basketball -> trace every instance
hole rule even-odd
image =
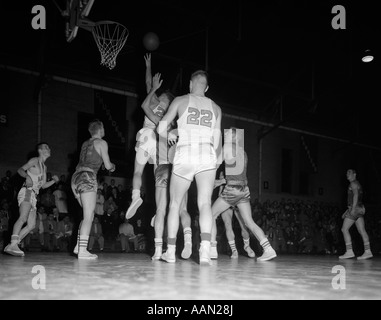
[[[160,42],[159,38],[157,34],[152,32],[149,32],[144,36],[143,41],[144,47],[149,51],[153,51],[157,49],[159,46]]]

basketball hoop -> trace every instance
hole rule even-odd
[[[124,45],[129,35],[128,29],[121,24],[113,21],[98,21],[92,28],[92,33],[94,37],[96,43],[101,55],[101,64],[109,68],[110,70],[114,68],[116,64],[116,60],[117,56]]]

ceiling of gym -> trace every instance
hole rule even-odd
[[[116,67],[111,71],[99,65],[100,55],[90,31],[80,29],[76,38],[70,44],[65,41],[63,17],[52,1],[45,0],[37,3],[45,5],[47,12],[47,30],[35,30],[31,28],[31,4],[16,2],[6,5],[2,28],[8,27],[0,51],[3,61],[25,61],[33,68],[48,71],[56,66],[64,67],[66,71],[79,71],[99,78],[121,80],[135,83],[137,87],[144,87],[144,55],[146,51],[142,42],[143,36],[150,31],[156,33],[160,39],[159,48],[152,52],[153,72],[161,72],[164,80],[163,87],[171,89],[177,94],[184,94],[188,91],[189,76],[195,69],[207,69],[210,75],[210,85],[209,96],[223,107],[234,107],[236,112],[250,113],[258,119],[279,124],[286,124],[337,136],[356,142],[381,146],[373,130],[378,123],[376,94],[380,87],[378,56],[373,62],[366,64],[361,61],[361,56],[365,49],[376,49],[376,42],[380,37],[376,8],[368,1],[358,1],[356,5],[341,3],[346,10],[346,30],[333,30],[331,23],[333,18],[332,7],[338,3],[331,1],[274,0],[262,1],[228,0],[224,1],[191,1],[169,0],[125,1],[118,0],[106,1],[96,0],[88,17],[92,21],[109,20],[116,21],[126,26],[130,34],[125,46],[119,54]],[[65,1],[55,0],[63,9]]]

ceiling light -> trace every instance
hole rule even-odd
[[[365,62],[371,62],[374,58],[373,53],[372,55],[371,50],[366,50],[362,58],[362,61]]]

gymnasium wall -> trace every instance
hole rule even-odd
[[[2,173],[9,169],[14,172],[27,161],[36,144],[40,141],[46,141],[51,146],[52,154],[47,161],[48,170],[54,174],[69,174],[78,159],[78,123],[80,113],[92,120],[94,112],[94,89],[74,84],[51,80],[42,87],[40,100],[34,96],[37,78],[36,76],[17,72],[8,72],[8,80],[10,84],[7,126],[0,126],[0,166]],[[134,119],[137,104],[137,98],[126,96],[124,105],[119,106],[126,110],[124,119],[117,119],[126,121],[128,125],[125,134],[126,139],[125,144],[126,154],[134,144],[136,127]],[[86,138],[90,137],[86,126],[80,130],[85,132]]]

